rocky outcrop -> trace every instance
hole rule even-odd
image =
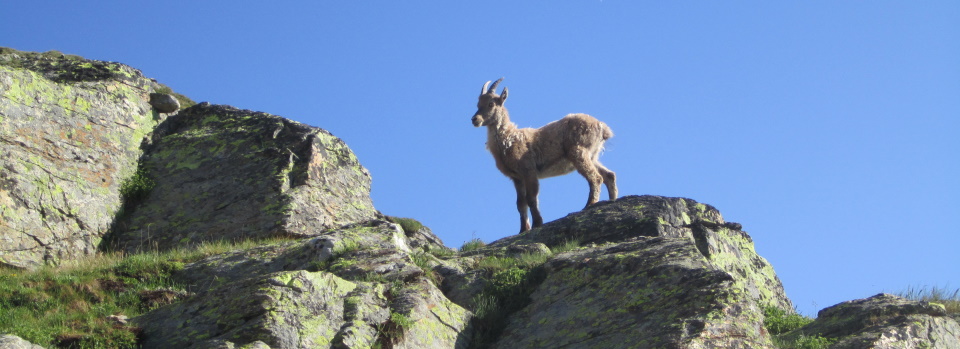
[[[371,177],[352,152],[342,141],[324,130],[265,113],[202,103],[181,111],[159,125],[141,161],[145,176],[155,182],[153,189],[118,222],[114,243],[126,250],[164,249],[202,241],[247,239],[277,236],[310,236],[344,224],[365,221],[379,217],[369,196]]]
[[[625,242],[644,237],[659,237],[683,240],[690,244],[709,265],[735,277],[735,287],[759,304],[784,309],[793,309],[793,305],[784,293],[781,282],[770,264],[756,252],[751,238],[738,223],[725,222],[720,212],[713,207],[690,199],[653,196],[626,196],[612,202],[603,202],[544,225],[540,228],[525,234],[506,238],[492,243],[490,247],[513,246],[536,242],[552,246],[559,245],[566,241],[578,241],[582,244],[599,244]]]
[[[552,256],[536,272],[540,274],[528,295],[529,303],[508,318],[508,323],[490,346],[497,348],[546,347],[728,348],[732,347],[757,348],[772,347],[772,342],[763,327],[763,307],[793,308],[770,264],[754,252],[752,242],[738,224],[725,222],[717,209],[688,199],[651,196],[627,196],[611,202],[603,202],[523,234],[502,239],[468,255],[461,268],[442,266],[437,271],[444,273],[444,288],[453,299],[473,310],[488,288],[483,271],[469,265],[483,265],[483,260],[495,256],[522,256],[538,250],[539,245],[554,249],[576,240],[584,247]]]
[[[162,87],[134,69],[117,63],[88,60],[55,52],[40,54],[0,48],[0,265],[27,268],[93,253],[104,234],[108,232],[121,205],[120,186],[135,171],[144,138],[164,118],[149,105],[149,94]]]
[[[169,93],[169,89],[143,76],[139,71],[118,63],[97,61],[55,52],[40,54],[0,48],[0,250],[0,265],[27,268],[95,253],[107,232],[112,232],[108,246],[129,250],[160,249],[211,240],[260,238],[281,235],[310,236],[336,226],[380,217],[369,198],[370,176],[343,142],[326,131],[268,114],[206,104],[178,111],[184,97]]]
[[[869,298],[845,302],[821,310],[816,320],[806,326],[784,335],[783,338],[795,338],[799,336],[819,336],[835,341],[829,348],[842,349],[893,348],[960,348],[960,324],[953,318],[949,317],[943,305],[919,301],[913,301],[888,294],[879,294]]]
[[[561,254],[547,262],[545,279],[530,296],[531,304],[510,318],[509,324],[495,344],[494,348],[541,347],[563,347],[606,348],[627,347],[650,348],[678,347],[693,348],[762,348],[772,346],[763,333],[762,318],[759,305],[744,294],[736,292],[734,277],[709,265],[692,245],[679,239],[659,238],[643,238],[633,242],[605,245]]]
[[[315,238],[274,244],[212,257],[189,265],[174,276],[195,294],[181,302],[157,309],[133,320],[144,328],[144,348],[214,348],[226,345],[239,347],[259,342],[273,348],[369,348],[373,346],[400,348],[466,348],[469,343],[470,312],[448,300],[414,261],[414,257],[422,254],[424,250],[411,248],[416,232],[405,233],[399,225],[383,221],[372,221],[328,231]],[[421,245],[427,249],[445,248],[437,245]]]

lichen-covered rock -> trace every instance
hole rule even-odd
[[[733,286],[762,306],[773,306],[790,311],[794,309],[771,265],[755,251],[752,239],[735,223],[725,222],[720,212],[713,207],[690,199],[653,196],[626,196],[613,201],[605,201],[542,226],[520,235],[508,237],[491,243],[489,248],[494,249],[537,242],[553,247],[572,240],[585,244],[619,243],[647,237],[665,237],[683,239],[692,244],[708,264],[733,276]]]
[[[792,306],[771,266],[755,252],[752,241],[739,224],[725,222],[717,209],[689,199],[652,196],[627,196],[614,201],[600,203],[520,235],[504,238],[479,249],[449,258],[433,269],[442,276],[444,292],[453,302],[487,315],[479,326],[482,333],[475,345],[503,348],[524,347],[619,348],[767,348],[773,345],[763,325],[763,308],[772,306],[791,311]],[[489,311],[491,304],[518,308],[512,315],[497,315]],[[554,249],[568,249],[572,240],[583,247],[554,255]],[[529,263],[544,258],[546,262],[530,270]],[[507,323],[501,334],[497,322]],[[506,316],[501,322],[496,316]]]
[[[761,308],[747,295],[733,287],[734,281],[731,275],[710,265],[691,243],[683,239],[659,237],[582,249],[560,254],[545,264],[546,277],[530,297],[532,303],[510,318],[509,325],[495,344],[494,348],[561,347],[596,348],[768,348],[773,345],[764,333]]]
[[[390,222],[374,220],[360,224],[355,224],[327,231],[314,238],[277,243],[215,255],[187,265],[173,275],[174,279],[192,292],[202,292],[211,287],[237,279],[281,271],[326,269],[348,279],[362,279],[374,273],[379,276],[394,278],[408,278],[424,272],[411,263],[410,255],[414,253],[409,247],[399,226]]]
[[[172,277],[194,294],[181,302],[159,308],[132,320],[144,328],[145,338],[144,347],[241,348],[258,340],[272,348],[369,348],[373,346],[400,348],[466,348],[470,337],[469,329],[471,313],[446,298],[413,260],[413,256],[436,246],[426,245],[416,249],[410,247],[410,240],[398,224],[377,220],[326,231],[317,237],[276,243],[217,255],[187,265]],[[428,230],[413,238],[419,242],[437,239]]]
[[[183,110],[160,125],[141,163],[156,184],[150,194],[117,225],[116,243],[126,250],[161,249],[212,240],[231,240],[281,236],[310,236],[347,223],[360,222],[379,217],[369,196],[371,177],[344,142],[325,131],[270,114],[202,103]]]
[[[43,347],[29,342],[17,336],[11,335],[0,335],[0,349],[43,349]]]
[[[144,328],[143,348],[166,348],[179,347],[186,348],[210,339],[227,340],[240,345],[260,340],[272,347],[283,348],[301,348],[328,347],[337,333],[343,313],[344,298],[358,286],[327,272],[288,271],[243,279],[220,286],[181,302],[152,311],[133,320]]]
[[[829,348],[836,349],[898,348],[960,348],[960,324],[954,319],[948,316],[944,307],[939,304],[909,300],[889,294],[879,294],[869,298],[845,302],[821,310],[813,322],[782,337],[789,339],[802,335],[824,337],[837,341]]]
[[[116,213],[121,206],[120,186],[135,171],[144,138],[162,118],[148,104],[148,95],[160,86],[134,69],[118,63],[89,60],[56,52],[40,54],[0,48],[0,265],[31,268],[45,262],[54,263],[94,252],[103,235],[109,231]]]

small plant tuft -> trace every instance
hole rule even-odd
[[[552,254],[557,254],[577,249],[581,247],[581,241],[578,239],[574,239],[570,240],[565,240],[562,244],[555,246],[550,247]]]
[[[334,246],[333,250],[333,254],[335,257],[339,256],[360,250],[361,247],[359,242],[355,240],[349,239],[344,239]]]
[[[155,181],[149,177],[149,174],[146,168],[142,162],[139,162],[136,170],[133,175],[122,182],[120,186],[120,194],[126,206],[131,207],[136,205],[146,198],[156,185]]]
[[[836,342],[836,339],[824,337],[818,334],[811,336],[801,333],[798,335],[790,334],[785,337],[784,334],[798,329],[812,322],[814,320],[794,312],[789,313],[785,310],[774,306],[769,306],[764,309],[764,325],[767,330],[772,336],[777,347],[783,349],[824,349]]]
[[[165,85],[161,85],[160,87],[155,90],[156,93],[169,94],[174,96],[178,101],[180,103],[181,109],[187,108],[197,104],[197,103],[188,97],[181,94],[175,92],[169,87]]]
[[[440,246],[430,246],[427,250],[427,252],[438,258],[446,258],[451,257],[456,255],[456,250]]]
[[[772,306],[769,306],[764,309],[764,325],[765,327],[771,335],[778,335],[797,329],[806,325],[813,321],[813,320],[796,313],[797,312],[790,313],[780,308]]]
[[[478,238],[474,238],[466,242],[461,246],[459,250],[461,253],[476,250],[486,246],[484,242]]]
[[[435,285],[439,287],[441,284],[441,278],[439,274],[433,270],[433,266],[437,263],[432,260],[437,257],[425,252],[411,254],[411,258],[414,264],[418,266],[424,273],[427,278]]]
[[[834,339],[827,338],[820,336],[807,336],[801,334],[791,348],[800,349],[825,349],[837,341]]]
[[[960,314],[960,288],[952,291],[945,287],[931,286],[933,287],[909,287],[905,290],[897,293],[898,296],[912,300],[923,301],[940,304],[944,306],[948,314]]]
[[[474,316],[474,324],[477,330],[470,344],[470,348],[484,348],[489,347],[505,328],[509,316],[529,304],[530,300],[529,296],[545,278],[545,273],[541,267],[523,268],[514,266],[493,273],[483,291],[472,298]]]
[[[407,329],[413,326],[413,321],[406,316],[400,313],[391,312],[390,319],[393,323],[397,325],[401,329]]]
[[[379,337],[373,348],[391,348],[396,343],[400,341],[404,336],[404,332],[412,327],[415,322],[403,314],[391,311],[388,321],[378,326],[377,329]]]
[[[409,236],[413,235],[424,227],[422,223],[414,219],[410,218],[388,216],[387,218],[392,222],[400,225],[406,235]]]

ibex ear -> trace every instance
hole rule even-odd
[[[502,92],[500,95],[500,102],[502,105],[505,101],[507,97],[508,93],[508,88],[504,87]]]

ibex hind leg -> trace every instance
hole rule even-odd
[[[616,184],[616,173],[608,169],[601,164],[597,161],[595,165],[597,169],[603,178],[603,182],[607,188],[609,196],[609,200],[615,200],[618,196],[618,190]]]
[[[574,152],[571,161],[578,172],[580,174],[586,179],[589,185],[589,194],[587,203],[585,207],[587,207],[599,201],[600,185],[604,180],[594,162],[584,149],[581,149]]]

